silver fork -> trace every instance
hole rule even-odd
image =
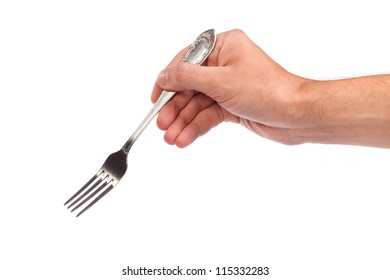
[[[64,204],[72,212],[78,209],[93,198],[93,200],[80,211],[76,217],[78,217],[92,206],[114,188],[124,175],[127,169],[127,160],[128,154],[132,146],[151,121],[175,93],[171,91],[163,91],[158,99],[141,123],[124,145],[120,150],[109,155],[105,162],[95,175],[80,189],[69,199]],[[192,44],[183,59],[183,61],[194,64],[201,65],[207,58],[214,48],[216,40],[216,34],[214,28],[201,33]]]

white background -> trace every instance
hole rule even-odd
[[[122,268],[155,267],[205,268],[214,272],[202,277],[180,277],[184,279],[242,279],[237,277],[215,276],[216,266],[270,266],[271,272],[269,277],[242,276],[244,279],[390,279],[390,211],[389,170],[390,150],[348,146],[309,144],[291,147],[265,140],[238,126],[226,123],[213,130],[184,150],[164,144],[162,132],[152,122],[130,151],[128,173],[111,193],[78,219],[62,204],[93,175],[110,153],[120,148],[151,107],[150,94],[156,77],[177,52],[189,44],[203,31],[213,27],[219,32],[241,28],[275,60],[291,72],[308,78],[328,79],[388,72],[390,68],[389,14],[387,1],[205,1],[5,1],[0,1],[0,83],[1,105],[0,171],[1,176],[0,215],[0,279],[170,279],[174,277],[122,277]]]

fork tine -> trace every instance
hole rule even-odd
[[[100,195],[89,204],[81,211],[78,213],[76,217],[80,216],[83,213],[96,203],[98,201],[105,196],[108,192],[112,190],[114,186],[111,184],[108,188],[103,191]]]
[[[81,206],[91,199],[92,198],[98,193],[105,187],[109,184],[111,184],[112,180],[109,181],[108,175],[103,179],[104,181],[95,191],[82,201],[70,211],[72,212],[76,210]]]
[[[65,206],[70,202],[82,192],[94,181],[99,177],[97,176],[100,176],[103,171],[100,171],[102,172],[96,174],[81,188],[70,198],[64,203],[64,207]]]
[[[101,178],[98,180],[89,188],[79,197],[67,207],[68,209],[75,205],[77,203],[87,195],[94,189],[103,181],[103,178]]]

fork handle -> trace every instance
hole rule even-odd
[[[206,59],[212,51],[215,45],[216,39],[216,34],[214,29],[210,29],[200,34],[192,44],[184,57],[182,61],[194,64],[201,65]],[[121,149],[127,154],[134,143],[151,121],[157,114],[160,110],[170,99],[176,92],[164,90],[156,102],[148,113],[144,119],[125,144]]]
[[[168,91],[164,90],[156,102],[150,110],[144,119],[125,144],[122,148],[124,152],[128,153],[131,147],[137,139],[153,119],[158,113],[161,109],[170,99],[170,98],[176,93],[172,91]]]

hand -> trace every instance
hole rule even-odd
[[[290,141],[287,128],[296,126],[295,116],[289,105],[293,93],[297,92],[304,80],[289,73],[270,58],[241,31],[233,30],[218,35],[216,46],[206,63],[207,67],[180,62],[188,48],[180,52],[159,76],[152,93],[152,102],[156,101],[163,88],[169,90],[178,91],[160,112],[157,121],[158,127],[166,132],[164,137],[166,142],[181,147],[185,147],[212,128],[224,121],[239,123],[260,135],[278,141],[287,143]]]

